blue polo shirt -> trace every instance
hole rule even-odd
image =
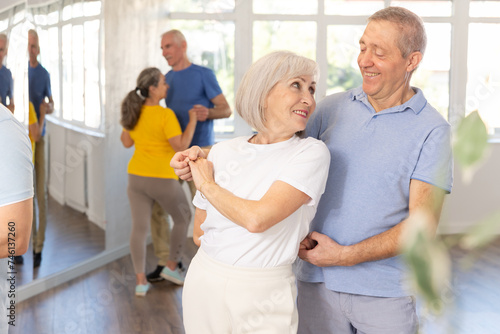
[[[4,66],[0,66],[0,94],[1,102],[3,105],[7,105],[7,97],[11,100],[13,96],[13,81],[12,74],[10,70]]]
[[[330,151],[331,161],[326,189],[322,197],[310,230],[325,234],[342,245],[351,245],[388,230],[408,217],[409,190],[410,180],[415,179],[429,183],[450,192],[452,184],[451,126],[433,107],[428,104],[420,89],[413,88],[416,93],[411,99],[402,105],[387,109],[376,113],[360,87],[346,92],[328,96],[319,103],[306,128],[306,134],[325,142]],[[298,279],[310,282],[325,282],[327,288],[334,291],[371,296],[396,297],[410,295],[404,288],[404,264],[399,256],[382,260],[363,263],[350,267],[332,267],[320,268],[300,260],[298,264]]]
[[[39,107],[43,100],[52,96],[50,80],[50,76],[47,70],[40,64],[35,67],[31,67],[28,62],[29,95],[29,99],[34,105],[36,114],[38,119],[40,119],[40,111]],[[43,128],[42,135],[44,137],[46,126],[46,121]]]
[[[192,63],[188,68],[178,71],[169,71],[165,76],[166,82],[170,87],[168,90],[165,100],[167,107],[173,110],[177,117],[181,126],[183,132],[189,122],[189,110],[196,104],[201,104],[208,108],[213,108],[214,104],[210,100],[223,93],[212,70]],[[208,119],[202,122],[197,122],[195,132],[190,146],[195,145],[202,147],[214,144],[214,140],[213,119]]]

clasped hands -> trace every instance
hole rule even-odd
[[[209,183],[215,183],[214,176],[213,163],[205,159],[206,155],[204,151],[199,146],[194,146],[184,151],[177,152],[171,160],[170,165],[174,170],[174,171],[179,178],[186,181],[194,181],[197,190],[201,190],[204,184]]]

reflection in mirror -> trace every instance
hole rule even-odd
[[[95,184],[101,183],[103,177],[95,170],[102,170],[96,156],[100,155],[103,145],[100,78],[100,53],[101,0],[60,0],[47,5],[31,5],[29,1],[16,5],[0,4],[0,33],[7,35],[9,42],[8,53],[2,65],[11,70],[14,82],[15,117],[28,128],[29,123],[36,122],[45,127],[43,139],[35,144],[35,165],[38,172],[43,171],[38,177],[38,189],[45,189],[46,205],[46,231],[40,221],[43,216],[43,203],[34,207],[35,224],[29,249],[17,266],[17,285],[22,286],[37,279],[50,276],[101,253],[105,248],[104,202],[100,194],[96,195]],[[28,48],[29,41],[28,32],[32,28],[38,35],[39,51],[33,55]],[[43,121],[40,112],[42,96],[46,103],[53,99],[54,112]],[[31,99],[38,118],[29,117],[28,108]],[[35,266],[35,251],[41,254],[40,266]],[[40,65],[48,71],[50,80],[44,79]],[[34,87],[38,87],[38,94],[34,94]],[[44,157],[37,157],[41,152],[45,152]],[[44,178],[40,175],[45,175],[45,182],[39,183]],[[39,96],[39,100],[35,100],[34,95]]]

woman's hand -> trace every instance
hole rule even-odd
[[[186,150],[175,153],[169,165],[174,169],[175,174],[182,180],[189,181],[193,180],[190,167],[189,165],[189,161],[195,160],[199,157],[205,158],[207,156],[205,152],[198,146],[193,146]]]
[[[193,161],[189,161],[189,165],[191,169],[191,172],[197,191],[198,189],[201,193],[204,185],[208,183],[215,183],[213,167],[213,163],[203,158],[198,158]]]

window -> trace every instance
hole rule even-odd
[[[61,0],[46,6],[25,9],[25,5],[21,5],[0,14],[0,32],[7,32],[10,41],[7,65],[13,73],[16,110],[15,114],[22,122],[27,122],[27,110],[26,106],[28,102],[27,91],[27,33],[28,29],[36,29],[39,36],[40,48],[39,62],[50,72],[52,94],[55,105],[53,116],[58,117],[75,125],[85,128],[100,129],[102,125],[100,71],[100,51],[101,1],[93,0]]]
[[[264,0],[231,1],[189,0],[172,0],[170,18],[186,22],[208,19],[225,23],[234,22],[235,35],[226,39],[226,51],[234,47],[234,72],[228,75],[234,83],[233,87],[223,86],[224,93],[232,97],[244,72],[252,62],[272,50],[287,49],[312,58],[319,63],[321,72],[316,95],[318,102],[326,95],[359,86],[362,82],[357,63],[359,48],[358,42],[363,32],[368,17],[376,11],[390,5],[408,8],[423,18],[427,30],[428,46],[423,60],[412,79],[412,85],[422,88],[428,101],[453,124],[472,110],[478,109],[491,134],[500,135],[500,113],[497,109],[500,104],[500,69],[492,65],[500,58],[500,43],[489,43],[486,36],[497,36],[500,32],[500,1],[458,0],[322,0],[315,1],[283,0],[270,1]],[[235,136],[249,130],[244,123],[236,116],[230,120],[224,120],[224,130],[217,128],[220,137],[224,137],[222,133],[231,130]]]

